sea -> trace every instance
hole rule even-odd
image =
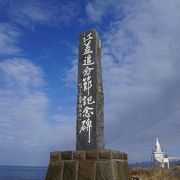
[[[28,166],[0,166],[0,180],[45,180],[46,173],[47,169],[47,167]]]
[[[45,180],[45,178],[47,170],[48,167],[32,166],[0,166],[0,180]],[[144,166],[152,166],[152,163],[147,161],[143,162],[137,163],[129,163],[129,167]],[[180,163],[180,161],[175,161],[177,165],[177,162]]]
[[[45,178],[47,170],[48,167],[32,166],[0,166],[0,180],[45,180]],[[130,166],[133,166],[131,163]]]

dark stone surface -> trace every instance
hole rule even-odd
[[[82,151],[72,151],[56,152],[52,152],[51,155],[50,162],[47,175],[45,180],[128,180],[130,176],[129,175],[129,169],[128,165],[127,160],[124,159],[126,154],[121,152],[110,150],[86,150]],[[113,159],[113,155],[114,157],[116,159]]]
[[[111,164],[112,162],[112,170],[113,178],[116,180],[120,180],[120,176],[121,177],[118,171],[118,167],[117,162],[116,160],[112,160]]]
[[[61,153],[61,156],[62,160],[72,160],[73,152],[71,151],[65,151]]]
[[[63,180],[78,180],[78,162],[76,161],[65,161],[64,166]]]
[[[118,151],[108,150],[104,150],[104,100],[102,83],[101,64],[101,43],[98,34],[95,30],[91,30],[87,32],[80,33],[79,37],[78,76],[78,88],[77,111],[76,143],[76,151],[62,151],[64,152],[56,151],[51,153],[50,157],[50,161],[46,177],[46,180],[128,180],[130,176],[129,175],[129,168],[127,162],[127,154]],[[86,89],[89,83],[89,90]]]
[[[118,151],[112,151],[112,159],[124,159],[124,153],[122,153]]]
[[[87,150],[86,153],[86,159],[94,159],[98,160],[99,158],[99,151],[95,150]]]
[[[113,177],[112,170],[111,161],[109,160],[105,161],[101,161],[97,162],[96,167],[96,180],[111,180],[115,179]]]
[[[99,149],[95,150],[90,150],[72,151],[59,151],[51,152],[50,159],[50,161],[51,165],[59,163],[62,160],[79,160],[92,159],[96,160],[111,159],[123,160],[127,160],[127,154],[123,152],[115,151],[106,149],[102,150],[98,150]]]
[[[46,180],[63,180],[63,172],[64,164],[62,161],[61,163],[55,164],[52,165],[51,162],[48,168],[47,174],[46,176]]]
[[[99,158],[102,159],[112,159],[112,152],[109,150],[102,150],[104,151],[99,151]]]
[[[88,160],[79,162],[79,175],[78,180],[95,180],[96,174],[96,168],[95,164],[96,165],[95,161],[86,161]]]
[[[50,161],[51,165],[55,165],[59,163],[57,162],[60,162],[61,158],[61,152],[55,151],[56,152],[51,152],[50,155]]]
[[[129,180],[130,178],[129,169],[127,161],[117,161],[117,165],[119,174],[119,177],[124,180]]]
[[[78,54],[79,52],[78,61],[78,87],[77,110],[77,119],[76,138],[77,136],[76,145],[76,150],[100,149],[104,149],[104,111],[103,113],[104,101],[102,84],[101,65],[101,45],[100,40],[98,34],[96,30],[91,30],[87,32],[80,33],[79,38],[79,45]],[[86,88],[88,84],[93,86],[89,88],[89,94]],[[89,65],[87,65],[87,59],[90,61]],[[90,68],[95,68],[88,71],[85,70]],[[91,123],[91,127],[87,125]],[[84,73],[88,72],[90,73]],[[85,44],[84,42],[85,39]]]
[[[73,159],[77,159],[75,160],[82,159],[86,159],[86,152],[84,151],[74,151],[73,154]]]

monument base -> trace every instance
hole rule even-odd
[[[130,175],[129,170],[127,159],[127,155],[128,154],[117,151],[109,150],[86,150],[81,151],[67,151],[61,152],[57,151],[55,152],[51,152],[50,157],[50,161],[46,177],[46,180],[128,180],[130,179]]]

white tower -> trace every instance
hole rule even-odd
[[[162,150],[159,142],[158,137],[156,137],[156,141],[155,150],[153,150],[152,155],[152,159],[156,166],[158,166],[164,168],[169,168],[169,160],[167,154],[166,156],[163,150],[163,148]]]

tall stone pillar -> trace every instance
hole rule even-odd
[[[104,111],[103,113],[104,106],[104,102],[102,82],[101,63],[101,42],[99,38],[98,34],[96,30],[91,30],[84,33],[80,33],[79,37],[78,62],[78,89],[77,112],[77,122],[76,135],[77,139],[76,144],[76,150],[99,149],[104,149]]]
[[[127,159],[127,154],[122,152],[111,150],[104,149],[104,111],[103,113],[104,100],[102,84],[101,61],[101,43],[97,32],[95,29],[86,32],[80,33],[79,38],[78,61],[78,85],[77,108],[76,142],[76,151],[59,151],[51,152],[50,157],[50,161],[46,177],[46,180],[126,180],[130,179],[129,175],[129,171]]]

